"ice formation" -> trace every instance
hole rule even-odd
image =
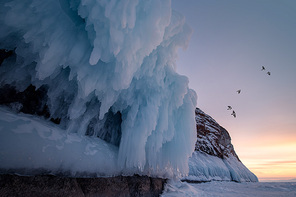
[[[91,138],[86,136],[82,136],[76,133],[67,133],[56,125],[26,114],[18,114],[10,112],[6,109],[0,108],[0,148],[1,152],[0,157],[0,168],[3,173],[9,172],[27,175],[42,173],[61,174],[69,176],[101,176],[120,175],[120,171],[117,167],[118,148],[98,138]]]
[[[170,0],[159,1],[155,0],[147,1],[130,0],[126,1],[68,0],[6,0],[0,2],[0,39],[1,59],[0,72],[1,102],[15,111],[39,115],[58,124],[58,143],[65,143],[68,137],[61,134],[60,129],[69,136],[73,135],[85,142],[90,139],[89,148],[100,147],[102,152],[106,150],[115,157],[115,165],[112,159],[106,159],[114,169],[110,171],[109,175],[118,170],[122,173],[143,173],[151,175],[178,176],[188,173],[188,158],[194,149],[195,133],[194,111],[196,103],[195,93],[188,88],[188,79],[176,73],[175,64],[178,47],[186,47],[191,31],[184,21],[184,17],[172,10]],[[69,159],[74,163],[68,164],[56,162],[54,168],[73,170],[77,161]],[[87,164],[89,169],[98,169],[106,164],[96,163],[98,158]],[[48,141],[38,141],[39,137],[33,137],[37,132],[31,132],[33,141],[41,147]],[[1,168],[8,164],[10,157],[1,155]],[[34,166],[43,162],[34,160],[29,164]],[[8,146],[16,151],[18,146]],[[9,102],[5,96],[12,95]],[[34,158],[42,160],[42,156]],[[1,125],[1,132],[5,129]],[[101,152],[98,157],[103,157]],[[67,148],[61,145],[61,149]],[[8,138],[9,134],[3,138]]]
[[[210,155],[197,151],[195,151],[192,156],[189,160],[189,175],[183,179],[190,181],[196,182],[219,181],[225,181],[246,182],[258,182],[258,178],[240,161],[236,157],[232,156],[226,157],[222,159],[218,157]]]

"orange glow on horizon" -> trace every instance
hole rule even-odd
[[[296,137],[292,135],[288,135],[276,136],[268,135],[270,136],[263,136],[251,142],[245,141],[247,140],[239,141],[237,139],[236,143],[244,144],[242,146],[238,146],[234,145],[236,151],[239,157],[246,167],[251,171],[258,177],[259,181],[284,180],[296,179]]]

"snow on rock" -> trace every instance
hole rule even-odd
[[[53,129],[48,130],[35,121],[30,123],[22,117],[14,122],[30,128],[23,133],[22,127],[12,128],[1,128],[1,139],[6,145],[1,144],[1,168],[45,167],[50,171],[61,165],[63,169],[75,171],[79,170],[92,172],[109,165],[112,173],[118,169],[123,173],[131,174],[135,173],[168,177],[188,174],[188,160],[194,148],[195,134],[193,113],[196,105],[196,94],[188,88],[188,79],[176,73],[175,65],[178,48],[187,46],[191,31],[186,24],[183,16],[172,10],[170,0],[154,1],[59,0],[42,1],[38,0],[8,0],[0,2],[0,104],[7,106],[14,111],[40,116],[57,124]],[[23,160],[28,160],[20,152],[25,151],[29,154],[30,147],[36,156],[25,162],[17,162],[19,157]],[[91,158],[91,162],[80,166],[80,158]],[[4,153],[9,149],[18,156],[14,158]],[[53,156],[56,160],[51,164],[47,161]],[[57,155],[53,155],[53,150],[57,151]],[[52,145],[53,140],[59,145]],[[103,155],[106,148],[108,155]],[[108,158],[104,164],[104,156]],[[8,121],[3,119],[5,125]]]
[[[196,108],[195,113],[197,136],[197,140],[194,152],[189,160],[189,175],[183,180],[200,182],[201,181],[210,181],[214,180],[225,181],[248,182],[257,182],[258,178],[240,161],[237,155],[234,150],[229,133],[222,127],[211,117],[198,108]]]
[[[208,115],[198,108],[196,108],[195,111],[195,115],[197,135],[197,141],[195,146],[195,150],[198,150],[205,153],[222,158],[226,156],[228,157],[231,155],[235,157],[239,160],[239,159],[235,152],[232,144],[231,143],[231,138],[227,130],[220,126],[212,117]]]

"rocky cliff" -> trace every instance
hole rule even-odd
[[[204,181],[220,180],[242,182],[254,182],[258,181],[257,177],[242,163],[237,155],[231,142],[231,138],[229,134],[226,129],[219,125],[212,117],[208,115],[198,108],[196,108],[195,113],[196,126],[197,134],[197,139],[194,152],[191,157],[189,161],[189,168],[190,166],[189,176],[184,180],[197,182]]]
[[[233,145],[231,143],[231,138],[229,134],[226,129],[219,125],[212,117],[208,115],[198,108],[196,108],[195,113],[196,124],[197,138],[195,149],[195,151],[203,152],[204,153],[221,158],[233,156],[239,160],[239,159],[236,153],[235,153]]]

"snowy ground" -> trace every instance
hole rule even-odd
[[[186,196],[191,197],[189,196],[202,197],[296,197],[296,182],[255,182],[257,183],[249,182],[245,183],[227,182],[218,182],[213,182],[194,184],[195,183],[178,182],[169,182],[166,186],[164,194],[162,195],[163,197],[180,196]]]

